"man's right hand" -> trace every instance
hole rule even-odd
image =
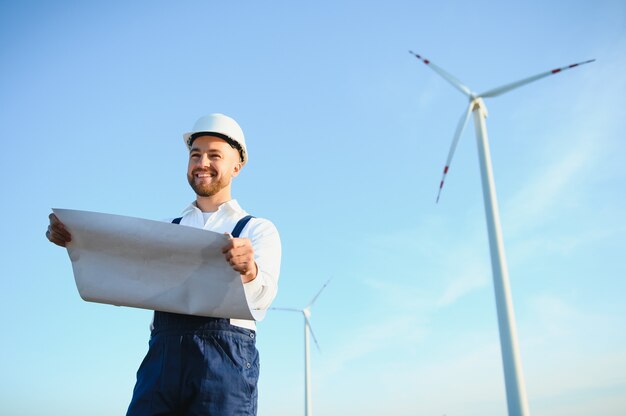
[[[45,234],[48,240],[53,243],[59,246],[64,247],[71,241],[71,235],[62,222],[58,219],[54,213],[51,213],[49,216],[50,224]]]

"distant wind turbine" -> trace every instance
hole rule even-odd
[[[470,113],[474,112],[474,122],[478,148],[489,241],[490,245],[492,269],[499,327],[508,411],[509,416],[529,416],[525,387],[520,363],[515,322],[506,263],[490,157],[485,119],[488,113],[483,98],[495,97],[545,77],[585,64],[595,61],[594,59],[551,70],[477,94],[473,92],[453,76],[423,57],[409,50],[409,52],[429,67],[469,98],[469,105],[457,126],[439,187],[437,198],[438,202],[457,144],[468,121]]]
[[[331,279],[329,279],[321,288],[305,308],[302,309],[273,307],[269,309],[296,312],[302,313],[304,318],[304,334],[305,356],[305,416],[312,416],[312,401],[311,397],[310,364],[309,339],[309,332],[312,337],[319,351],[320,349],[319,344],[312,330],[309,319],[311,315],[311,308],[321,293],[329,283]]]

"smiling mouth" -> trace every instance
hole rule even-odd
[[[199,179],[209,179],[214,177],[215,175],[211,173],[207,172],[194,172],[193,174],[194,178]]]

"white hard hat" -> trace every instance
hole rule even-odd
[[[248,160],[248,155],[244,135],[242,129],[235,120],[223,114],[218,113],[214,113],[202,117],[197,120],[191,132],[183,134],[183,138],[186,145],[190,150],[192,141],[201,134],[213,135],[221,138],[225,140],[239,151],[241,161],[245,164]]]

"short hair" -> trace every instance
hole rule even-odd
[[[243,162],[244,160],[243,150],[240,144],[236,141],[225,135],[221,133],[213,132],[198,132],[191,134],[188,140],[188,147],[191,148],[193,141],[199,137],[206,136],[212,136],[217,137],[223,140],[236,150],[237,150],[240,156],[240,161]]]

